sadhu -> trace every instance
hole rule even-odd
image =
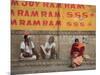
[[[74,43],[72,44],[71,53],[70,51],[71,61],[71,67],[76,67],[81,65],[83,61],[83,57],[85,48],[84,44],[79,42],[79,39],[76,38]]]
[[[39,56],[36,50],[35,51],[35,46],[32,40],[31,39],[30,34],[29,36],[30,33],[29,32],[25,32],[24,35],[24,40],[21,42],[20,47],[21,53],[20,54],[20,58],[23,59],[30,59],[35,60],[39,59]]]

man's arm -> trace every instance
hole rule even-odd
[[[25,43],[23,42],[21,42],[20,47],[21,53],[25,53],[24,48],[25,50]]]
[[[84,56],[84,52],[85,48],[84,45],[80,50],[80,56]]]

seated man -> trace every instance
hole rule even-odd
[[[27,34],[25,34],[24,37],[24,41],[21,42],[20,47],[21,52],[20,57],[21,58],[33,59],[34,60],[38,59],[38,55],[36,51],[33,49],[35,48],[34,44],[30,39],[29,35]]]
[[[83,58],[85,47],[82,42],[81,44],[78,39],[75,39],[75,43],[73,43],[71,50],[71,54],[70,52],[71,58],[71,65],[72,67],[76,67],[81,65],[83,61]]]
[[[41,53],[40,51],[41,54],[41,57],[44,59],[56,59],[56,53],[55,49],[56,45],[54,41],[54,37],[52,36],[51,36],[48,41],[48,42],[45,43],[45,46],[41,45],[40,48]]]

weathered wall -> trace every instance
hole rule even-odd
[[[95,59],[95,56],[96,52],[95,54],[96,50],[96,41],[95,37],[96,39],[95,35],[60,35],[58,36],[59,35],[54,35],[55,38],[56,48],[57,51],[59,56],[59,59],[64,60],[68,60],[69,58],[70,50],[71,46],[74,41],[74,40],[76,37],[80,39],[81,43],[82,41],[82,37],[85,36],[87,38],[86,42],[88,42],[84,45],[86,45],[85,54],[89,54],[87,55],[91,56],[91,58]],[[11,59],[13,60],[14,59],[18,59],[19,58],[20,50],[20,42],[23,41],[23,35],[17,35],[19,34],[15,35],[11,35]],[[45,43],[48,39],[50,35],[30,35],[32,36],[32,40],[34,43],[36,48],[34,48],[38,51],[39,51],[39,47],[40,45]]]

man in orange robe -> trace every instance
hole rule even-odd
[[[85,48],[84,44],[79,42],[79,39],[75,39],[75,41],[72,46],[70,54],[71,56],[71,65],[72,67],[76,67],[81,65],[83,61],[83,57]]]

